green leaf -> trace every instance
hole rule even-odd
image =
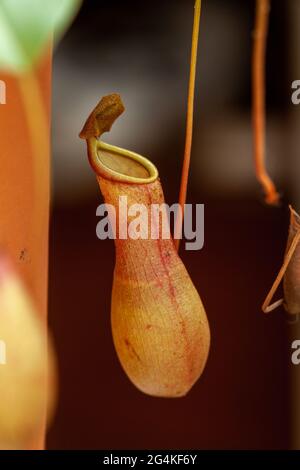
[[[30,68],[39,57],[46,46],[52,34],[54,33],[56,42],[59,39],[68,26],[80,7],[81,0],[0,0],[0,69],[16,73],[20,73]]]

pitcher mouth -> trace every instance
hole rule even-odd
[[[146,158],[136,153],[104,142],[96,138],[88,139],[88,152],[90,163],[97,175],[108,179],[125,183],[146,184],[154,182],[158,177],[158,170],[152,162]]]

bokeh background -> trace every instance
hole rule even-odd
[[[203,300],[211,326],[212,340],[210,356],[203,376],[184,399],[163,399],[148,397],[134,388],[121,369],[113,347],[110,328],[110,297],[114,260],[113,241],[101,241],[96,238],[96,207],[102,200],[94,175],[87,162],[85,144],[77,136],[84,121],[101,96],[113,92],[120,92],[127,110],[105,137],[106,141],[148,156],[158,167],[167,203],[177,202],[184,142],[187,89],[194,0],[113,1],[85,0],[79,15],[55,52],[53,94],[53,196],[51,230],[49,314],[59,362],[60,392],[57,412],[48,435],[48,449],[286,449],[300,446],[300,427],[298,369],[291,364],[291,341],[300,338],[298,319],[289,320],[281,309],[270,315],[263,315],[260,308],[281,264],[288,230],[288,201],[300,208],[300,161],[298,157],[300,118],[300,109],[291,104],[291,82],[300,78],[299,36],[300,0],[272,0],[267,63],[267,95],[268,117],[267,136],[268,166],[283,195],[283,204],[277,209],[266,207],[254,174],[252,159],[251,111],[251,51],[255,0],[203,0],[201,25],[193,149],[188,202],[205,203],[205,247],[199,252],[180,253]]]

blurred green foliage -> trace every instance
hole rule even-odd
[[[39,57],[48,43],[53,34],[56,43],[60,38],[76,14],[81,4],[81,0],[0,0],[0,69],[19,74],[31,68],[31,67]]]

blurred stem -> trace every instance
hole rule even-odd
[[[48,177],[47,164],[45,164],[47,155],[43,154],[49,149],[49,122],[45,105],[44,104],[39,82],[34,69],[31,72],[21,76],[19,80],[19,85],[31,143],[34,170],[35,192],[36,195],[35,200],[36,228],[40,227],[40,217],[44,217],[41,210],[42,201],[48,198],[48,190],[44,183]]]
[[[253,105],[252,111],[253,117],[254,149],[254,156],[256,176],[264,191],[266,203],[271,204],[276,204],[279,200],[279,195],[273,182],[267,172],[265,162],[265,149],[266,145],[265,141],[266,129],[265,93],[266,47],[269,18],[270,4],[270,0],[256,0],[256,13],[253,50],[252,65],[252,83]]]
[[[194,98],[195,92],[195,86],[198,46],[201,11],[201,0],[196,0],[194,10],[194,20],[192,38],[191,58],[189,82],[188,99],[187,111],[186,134],[184,155],[179,196],[179,204],[181,208],[181,214],[176,215],[175,228],[174,232],[176,236],[182,233],[182,228],[184,211],[184,207],[186,200],[190,163],[192,143],[193,131]],[[175,246],[178,252],[180,244],[180,238],[174,240]]]
[[[48,174],[48,166],[50,150],[49,134],[50,134],[48,114],[43,98],[39,81],[34,69],[29,72],[21,76],[18,81],[31,144],[32,156],[32,161],[34,176],[34,207],[32,207],[33,224],[32,231],[37,239],[39,239],[44,236],[45,217],[48,219],[48,212],[44,209],[49,205]],[[41,422],[40,427],[37,431],[34,441],[30,443],[29,447],[33,449],[44,449],[45,445],[46,425],[46,414],[47,390],[45,385],[45,409],[44,416],[41,416]],[[45,332],[47,336],[47,318],[44,318]],[[47,297],[43,302],[47,304]]]

